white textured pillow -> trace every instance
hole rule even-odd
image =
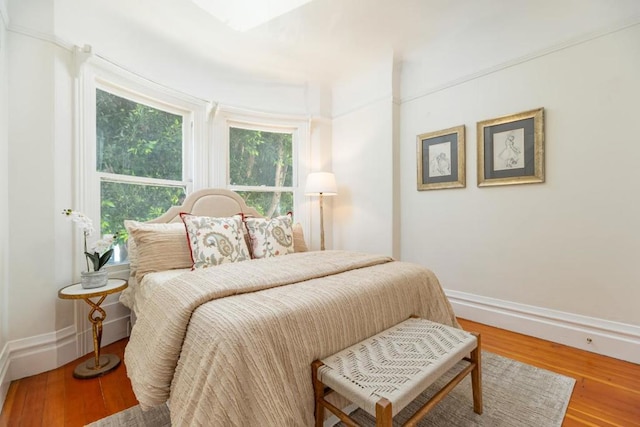
[[[242,218],[239,214],[232,217],[220,218],[196,216],[182,212],[181,216],[186,228],[193,264],[192,268],[205,268],[225,263],[249,260],[250,258],[243,234],[242,223]]]
[[[252,254],[253,258],[265,258],[294,253],[292,222],[291,217],[287,215],[270,219],[260,218],[247,218],[245,222],[251,242]]]
[[[139,284],[145,275],[152,272],[188,268],[192,265],[191,256],[183,223],[145,223],[127,220],[123,223],[129,234],[128,246],[131,275],[135,276]]]

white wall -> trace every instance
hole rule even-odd
[[[4,401],[8,389],[9,379],[6,374],[8,351],[6,346],[7,342],[7,311],[8,271],[9,267],[8,262],[8,198],[9,183],[8,162],[8,136],[7,132],[8,122],[8,81],[7,36],[5,21],[7,17],[4,1],[0,0],[0,402]]]
[[[402,207],[402,258],[431,267],[449,290],[630,325],[640,325],[640,274],[636,266],[640,249],[639,204],[640,184],[640,144],[633,124],[637,118],[640,93],[640,23],[557,46],[505,67],[496,67],[449,85],[434,83],[435,90],[424,91],[424,83],[410,66],[403,78],[403,100],[401,117]],[[476,122],[538,107],[545,107],[546,143],[546,182],[542,184],[480,188],[476,187]],[[467,189],[416,192],[415,137],[421,133],[461,125],[466,125],[467,145]],[[499,34],[489,30],[476,36],[481,39],[491,38],[498,45]],[[638,341],[638,329],[632,328]]]
[[[328,210],[333,214],[333,245],[327,248],[367,251],[396,256],[398,236],[395,232],[394,197],[393,190],[397,172],[393,169],[394,142],[393,56],[383,58],[374,66],[354,79],[342,82],[333,88],[332,163],[338,186],[338,195],[327,199],[331,203]]]
[[[9,137],[9,174],[12,184],[9,188],[9,263],[11,267],[9,278],[9,340],[42,333],[51,329],[55,323],[53,313],[55,303],[43,308],[44,302],[53,302],[47,291],[52,284],[56,256],[50,255],[53,251],[55,225],[53,213],[55,209],[54,194],[55,164],[52,160],[54,151],[53,124],[54,101],[53,46],[11,34],[10,38]],[[32,312],[24,307],[40,307]]]
[[[10,26],[8,52],[9,61],[8,170],[11,180],[8,190],[8,263],[10,267],[7,284],[6,326],[11,361],[9,375],[12,380],[32,373],[35,365],[40,371],[54,368],[78,356],[76,345],[65,338],[73,334],[74,303],[65,303],[57,299],[57,290],[72,281],[71,229],[63,222],[60,213],[63,208],[70,205],[73,173],[71,150],[73,125],[71,103],[72,98],[71,53],[55,43],[36,37],[25,36]],[[23,15],[25,3],[11,4],[12,25],[21,30],[37,23],[39,34],[50,34],[54,25],[50,3],[38,1],[37,13]]]

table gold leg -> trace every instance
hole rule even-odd
[[[120,359],[115,355],[109,354],[101,356],[101,343],[103,326],[103,322],[106,317],[106,312],[100,306],[106,297],[104,294],[96,303],[88,298],[84,299],[92,308],[87,317],[92,324],[94,355],[93,361],[89,360],[82,363],[75,369],[74,374],[75,378],[91,378],[102,375],[117,367],[120,363]]]
[[[102,321],[98,321],[93,324],[93,335],[94,355],[95,365],[96,369],[100,367],[100,351],[101,347],[102,329]]]
[[[92,324],[93,335],[94,357],[95,364],[94,365],[94,369],[100,369],[100,353],[102,334],[102,323],[106,317],[106,313],[100,306],[106,297],[106,295],[101,297],[99,301],[95,303],[88,298],[85,300],[92,308],[88,316],[89,320]],[[94,317],[96,311],[100,313]]]

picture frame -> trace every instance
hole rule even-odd
[[[462,188],[466,187],[465,162],[465,125],[458,126],[438,131],[420,134],[416,136],[417,158],[417,191],[453,188]]]
[[[536,183],[541,183],[545,181],[544,148],[544,108],[536,109],[484,121],[477,122],[477,169],[478,187]]]

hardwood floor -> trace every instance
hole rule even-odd
[[[575,378],[576,382],[563,425],[570,427],[574,426],[625,427],[640,426],[640,365],[626,362],[527,336],[460,319],[463,329],[481,332],[483,349],[488,351],[564,375]]]
[[[0,418],[0,427],[63,426],[67,427],[81,426],[135,405],[138,403],[133,392],[123,363],[108,374],[94,379],[76,380],[72,374],[78,363],[94,356],[91,354],[54,370],[12,382],[9,389]],[[127,340],[124,339],[102,348],[103,355],[109,353],[118,355],[122,360]]]
[[[498,354],[577,379],[563,425],[568,427],[579,426],[625,427],[640,426],[640,366],[515,333],[460,319],[463,329],[481,332],[483,349]],[[55,370],[12,382],[0,418],[0,426],[20,427],[25,426],[60,426],[71,427],[84,425],[137,404],[123,364],[109,374],[99,378],[87,380],[79,380],[72,377],[73,370],[79,362],[92,356],[87,356]],[[122,358],[127,339],[105,346],[102,353],[114,353]]]

